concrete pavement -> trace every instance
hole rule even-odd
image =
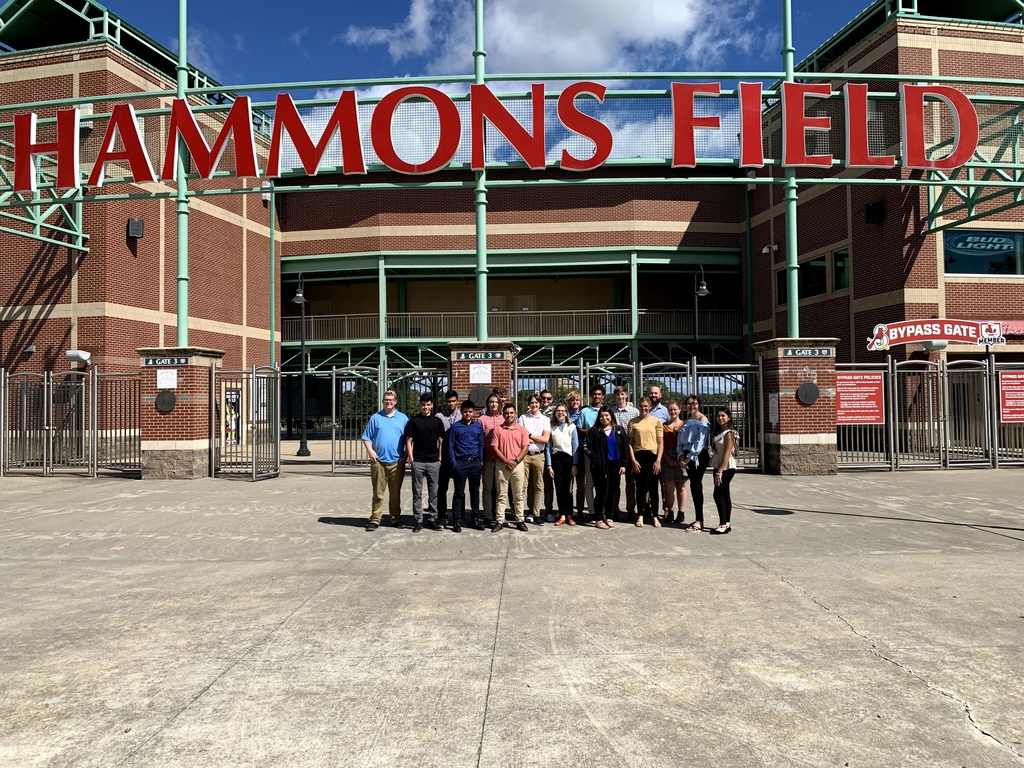
[[[0,766],[191,766],[951,766],[1024,766],[1024,513],[1024,469],[858,474],[826,478],[737,477],[733,534],[723,537],[623,526],[614,531],[548,526],[525,533],[363,531],[369,507],[369,476],[356,472],[333,478],[321,463],[260,483],[224,480],[185,482],[0,478]],[[707,480],[708,521],[716,521]]]

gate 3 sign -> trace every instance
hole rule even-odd
[[[892,346],[927,341],[944,341],[971,344],[1006,344],[1001,322],[941,319],[907,321],[885,324],[878,324],[874,327],[872,336],[868,338],[867,351],[886,351]]]

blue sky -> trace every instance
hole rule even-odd
[[[220,0],[189,2],[190,61],[225,85],[395,77],[430,74],[468,74],[472,72],[473,0],[380,0],[373,2],[326,0]],[[782,0],[486,0],[487,72],[653,71],[658,70],[721,71],[780,70]],[[866,7],[869,0],[793,0],[795,57],[800,60]],[[155,40],[176,50],[177,0],[105,0],[104,5]]]

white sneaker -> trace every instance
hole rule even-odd
[[[532,515],[526,515],[525,517],[525,521],[529,523],[534,523],[534,516]]]

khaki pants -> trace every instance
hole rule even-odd
[[[541,452],[536,453],[529,453],[524,457],[523,464],[525,468],[525,480],[528,505],[531,514],[537,517],[542,517],[545,511],[544,500],[545,453]]]
[[[389,498],[389,513],[394,524],[400,520],[401,512],[400,500],[401,486],[404,478],[405,462],[401,461],[386,463],[375,461],[370,466],[373,491],[372,508],[370,522],[380,524],[382,518],[384,494],[386,490]]]
[[[511,483],[513,502],[513,511],[516,522],[524,522],[524,506],[523,502],[525,478],[525,464],[521,463],[516,466],[514,470],[509,470],[505,464],[498,462],[496,466],[496,476],[497,492],[495,520],[500,523],[504,522],[508,495],[509,484]]]

